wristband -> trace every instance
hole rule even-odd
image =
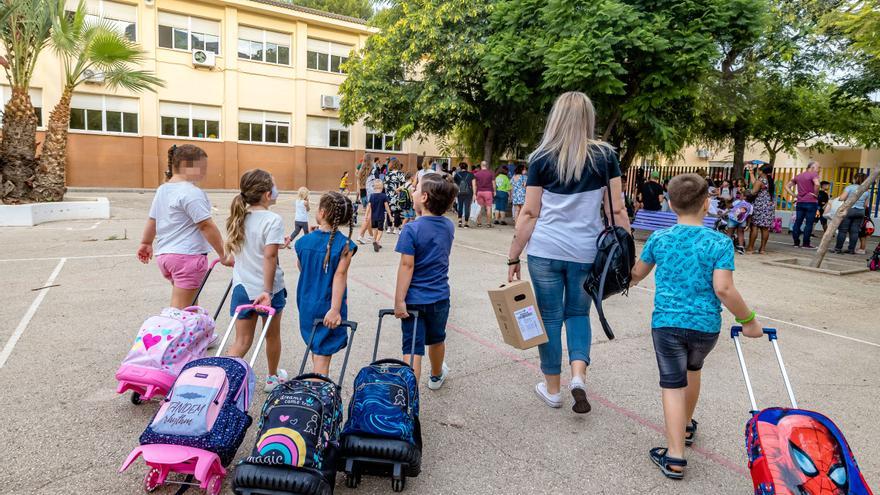
[[[745,324],[750,322],[754,320],[756,316],[756,312],[755,311],[751,311],[750,315],[747,317],[742,319],[736,318],[735,319],[736,322],[741,324]]]
[[[514,260],[508,259],[507,264],[509,266],[517,265],[521,263],[520,259],[516,259]]]

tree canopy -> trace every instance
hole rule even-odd
[[[374,13],[373,0],[284,0],[300,6],[337,14],[360,18],[366,20],[371,18]]]

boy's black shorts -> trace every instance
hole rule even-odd
[[[683,388],[687,386],[687,371],[700,371],[705,359],[715,346],[719,337],[719,332],[707,332],[675,327],[653,328],[652,335],[660,377],[660,387],[670,389]]]
[[[376,229],[380,229],[380,230],[384,229],[385,224],[385,220],[384,216],[381,218],[377,218],[379,219],[373,218],[371,221],[371,228]]]

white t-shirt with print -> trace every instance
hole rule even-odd
[[[197,224],[211,218],[211,205],[204,191],[187,181],[164,183],[157,189],[148,216],[156,221],[156,255],[167,254],[204,254],[210,251],[211,247],[198,228]]]
[[[244,222],[244,240],[239,253],[235,253],[235,263],[233,271],[233,285],[243,285],[249,299],[254,299],[263,292],[263,273],[264,249],[266,245],[274,244],[283,245],[285,234],[282,218],[276,213],[266,210],[256,210],[248,213]],[[285,288],[282,268],[276,264],[272,296]]]

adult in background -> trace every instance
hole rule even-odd
[[[818,194],[820,183],[818,172],[818,163],[810,160],[805,171],[792,178],[784,187],[785,192],[792,196],[796,196],[796,218],[791,230],[794,246],[808,249],[812,248],[811,243],[811,236],[818,208]],[[802,229],[803,222],[807,225]]]
[[[469,228],[469,221],[474,192],[474,175],[468,169],[468,164],[462,161],[459,165],[459,169],[453,176],[453,180],[459,189],[457,200],[458,227]]]
[[[530,158],[525,201],[509,251],[509,280],[520,279],[520,256],[527,244],[529,269],[538,304],[549,341],[538,348],[544,380],[535,386],[536,395],[549,407],[560,408],[563,402],[560,387],[562,351],[562,327],[564,322],[571,373],[570,390],[574,400],[573,410],[577,413],[590,412],[585,385],[587,367],[590,362],[591,331],[589,314],[590,301],[583,287],[596,256],[596,241],[604,226],[601,214],[604,201],[606,180],[610,180],[610,197],[615,198],[612,205],[605,203],[605,214],[613,215],[617,225],[629,231],[630,223],[621,196],[622,190],[618,158],[611,146],[595,137],[595,111],[589,98],[581,92],[568,92],[557,98],[549,115],[541,142]]]
[[[753,254],[758,231],[760,231],[761,239],[759,254],[766,254],[766,246],[769,240],[769,234],[775,218],[775,183],[773,177],[773,167],[767,163],[753,170],[750,176],[754,178],[750,192],[754,195],[753,210],[747,253]]]
[[[372,164],[372,155],[368,153],[364,155],[364,156],[361,162],[357,165],[355,174],[356,180],[356,185],[358,189],[359,200],[362,206],[366,208],[367,200],[367,184],[366,182],[370,172]]]
[[[495,183],[495,200],[494,204],[495,210],[495,217],[493,223],[495,225],[508,225],[504,219],[507,209],[510,193],[512,186],[510,179],[508,175],[506,166],[500,166],[496,172]]]
[[[661,211],[664,200],[664,188],[659,182],[660,174],[657,170],[650,172],[650,178],[639,187],[638,194],[642,209],[649,211]]]
[[[406,179],[405,175],[401,170],[402,167],[400,162],[396,157],[392,157],[389,162],[388,171],[384,179],[385,193],[387,194],[392,216],[392,223],[387,227],[386,231],[393,234],[397,234],[402,223],[402,211],[400,203],[400,191],[406,183]]]
[[[512,204],[512,211],[514,226],[525,202],[526,188],[526,179],[527,167],[521,164],[516,166],[514,173],[511,179],[512,191],[512,196],[511,200]]]
[[[834,253],[843,254],[843,245],[849,235],[849,242],[846,254],[856,254],[856,246],[859,241],[859,233],[862,227],[866,214],[866,203],[870,195],[870,191],[865,191],[848,210],[846,215],[840,224],[838,230]],[[866,180],[866,175],[860,172],[855,175],[851,184],[846,187],[838,199],[845,202],[853,193],[854,195],[860,184]]]
[[[480,211],[477,216],[476,223],[476,227],[481,227],[481,217],[485,211],[486,224],[489,228],[493,227],[492,222],[492,206],[495,193],[495,187],[494,174],[488,168],[488,163],[485,161],[481,161],[479,170],[474,173],[474,188],[476,192],[476,198],[477,202],[480,207]]]

